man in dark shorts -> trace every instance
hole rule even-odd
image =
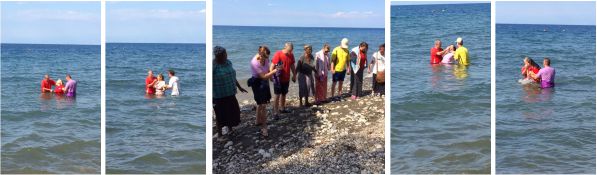
[[[330,70],[331,70],[333,75],[332,80],[331,97],[334,98],[334,92],[336,85],[337,82],[338,84],[338,95],[341,96],[342,94],[342,88],[344,79],[346,75],[350,73],[350,68],[349,63],[350,57],[348,47],[349,41],[347,38],[343,38],[341,42],[341,45],[333,49],[331,59],[331,66]]]
[[[272,71],[277,67],[274,67],[280,65],[282,69],[274,76],[274,95],[275,93],[274,102],[274,108],[275,114],[274,118],[276,118],[281,112],[288,113],[289,111],[285,109],[285,101],[286,95],[288,91],[290,80],[290,75],[292,72],[292,81],[295,82],[296,80],[296,69],[294,65],[295,61],[293,53],[293,44],[290,42],[286,42],[284,48],[284,49],[276,52],[273,57],[272,62],[269,69]]]

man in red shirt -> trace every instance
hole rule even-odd
[[[292,72],[292,81],[295,82],[296,80],[296,69],[294,65],[295,61],[293,53],[293,44],[290,42],[286,42],[284,48],[284,49],[276,52],[272,60],[272,64],[270,64],[270,71],[273,71],[280,62],[282,68],[279,77],[274,77],[279,79],[278,81],[274,80],[274,92],[275,96],[274,101],[274,108],[275,114],[274,118],[277,118],[280,112],[289,113],[285,108],[285,98],[288,91],[290,79],[290,75]],[[283,110],[279,110],[279,106],[281,109]]]
[[[443,55],[445,51],[441,48],[441,42],[439,39],[435,41],[435,44],[433,48],[431,48],[430,57],[430,63],[433,64],[439,64],[442,60],[442,55]]]
[[[56,85],[55,84],[55,81],[51,79],[49,75],[45,73],[44,78],[41,82],[41,90],[42,94],[44,92],[52,92],[52,86]]]
[[[146,85],[146,93],[149,94],[155,94],[155,90],[154,85],[157,81],[156,77],[153,76],[153,74],[152,70],[149,70],[145,81]]]

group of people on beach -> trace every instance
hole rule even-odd
[[[435,40],[434,46],[430,50],[430,64],[454,64],[465,65],[465,66],[469,65],[469,58],[468,49],[464,46],[463,39],[459,37],[455,42],[455,45],[450,45],[445,49],[442,48],[442,43],[440,39]]]
[[[68,97],[74,97],[76,96],[76,92],[77,82],[73,79],[72,78],[70,74],[66,74],[65,78],[67,82],[64,85],[63,82],[60,78],[56,81],[52,80],[50,76],[47,74],[45,74],[43,79],[41,82],[41,92],[44,93],[53,93],[57,95],[65,95]],[[54,89],[52,89],[52,86],[54,86]]]
[[[171,95],[174,96],[178,96],[179,94],[179,87],[178,83],[179,79],[176,75],[175,77],[175,71],[171,70],[168,70],[169,82],[170,83],[166,84],[163,74],[159,74],[155,77],[152,70],[148,70],[147,75],[145,82],[145,90],[146,94],[161,96],[165,94],[166,90],[171,89]]]
[[[286,96],[291,82],[298,82],[298,92],[300,106],[310,107],[309,97],[314,97],[315,104],[322,104],[334,100],[340,100],[343,94],[342,87],[346,75],[350,75],[350,92],[352,100],[356,100],[363,95],[363,84],[364,72],[373,73],[373,94],[383,95],[385,86],[385,44],[380,45],[379,50],[372,54],[371,62],[367,58],[368,46],[367,42],[362,42],[357,46],[349,50],[349,42],[348,38],[343,38],[338,46],[331,50],[330,45],[325,43],[319,51],[313,54],[313,47],[308,44],[303,46],[303,52],[296,63],[293,51],[294,49],[292,42],[285,43],[283,49],[276,52],[270,62],[269,57],[271,52],[267,46],[259,46],[257,52],[250,61],[252,76],[247,83],[252,89],[257,106],[256,113],[256,125],[260,126],[262,136],[267,137],[267,112],[266,108],[272,98],[269,81],[273,82],[274,99],[273,114],[274,119],[278,119],[281,113],[291,113],[286,108]],[[238,88],[241,92],[247,92],[236,79],[236,72],[227,57],[226,49],[217,45],[213,50],[215,58],[213,62],[213,101],[216,120],[217,133],[221,136],[223,127],[228,127],[229,131],[240,123],[240,110],[238,101],[235,96]],[[332,74],[331,96],[328,100],[327,95],[328,73]],[[336,95],[336,85],[338,86]]]
[[[540,67],[533,59],[529,57],[525,57],[523,61],[523,65],[521,68],[521,74],[524,78],[520,80],[521,83],[526,84],[532,82],[539,83],[541,88],[551,88],[555,86],[555,82],[554,81],[556,72],[554,68],[551,67],[551,60],[547,57],[543,59],[543,68]]]

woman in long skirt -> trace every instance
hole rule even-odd
[[[329,54],[330,48],[329,44],[326,43],[320,51],[316,53],[315,59],[316,61],[316,72],[315,76],[316,82],[315,94],[316,92],[315,99],[317,104],[320,104],[326,101],[328,77],[328,72],[330,67],[330,63]]]
[[[299,101],[301,106],[303,106],[302,100],[305,99],[305,103],[304,106],[310,106],[309,102],[308,97],[314,95],[315,87],[314,82],[314,78],[313,74],[315,71],[315,62],[314,58],[312,54],[312,49],[311,45],[304,45],[304,54],[300,58],[297,65],[296,69],[298,74],[299,96]]]

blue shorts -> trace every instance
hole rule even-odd
[[[346,69],[345,71],[339,72],[335,72],[333,75],[333,82],[342,81],[344,81],[346,74]]]

